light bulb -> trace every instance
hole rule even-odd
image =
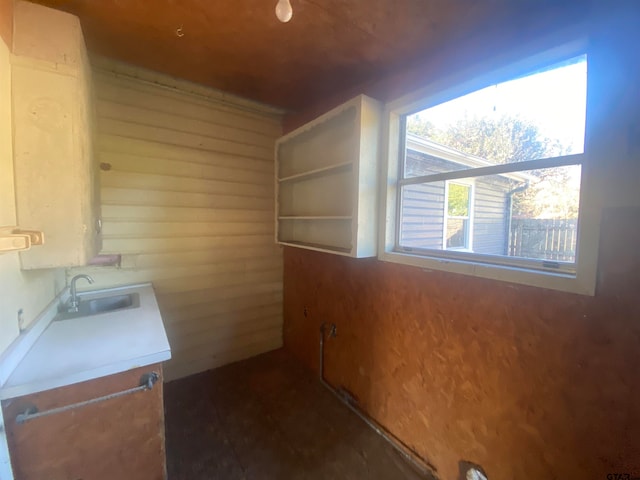
[[[293,13],[292,7],[289,0],[279,0],[276,6],[275,11],[277,17],[281,22],[285,23],[291,20]]]

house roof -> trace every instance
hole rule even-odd
[[[485,167],[495,165],[495,163],[478,156],[468,154],[448,146],[443,145],[420,136],[411,133],[407,133],[406,147],[417,152],[429,155],[471,168]],[[520,182],[532,182],[538,178],[523,172],[506,173],[499,175]]]

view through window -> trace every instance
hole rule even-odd
[[[397,242],[399,250],[456,255],[457,251],[482,255],[486,262],[512,262],[519,259],[536,263],[544,268],[571,268],[575,265],[579,211],[581,165],[584,150],[587,74],[587,57],[583,55],[515,79],[486,88],[404,117],[405,124],[404,153],[398,190],[400,203]]]

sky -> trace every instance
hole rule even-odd
[[[586,56],[581,56],[580,61],[485,88],[464,96],[422,111],[417,114],[431,122],[439,129],[445,129],[451,123],[467,115],[473,117],[512,115],[530,120],[538,126],[541,133],[550,138],[559,140],[564,147],[571,147],[571,153],[582,153],[584,148],[584,139],[586,104],[587,72]]]

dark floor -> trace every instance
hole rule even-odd
[[[388,444],[322,386],[314,375],[302,367],[286,351],[280,350],[244,361],[166,384],[165,391],[167,466],[169,480],[302,479],[421,479]]]

